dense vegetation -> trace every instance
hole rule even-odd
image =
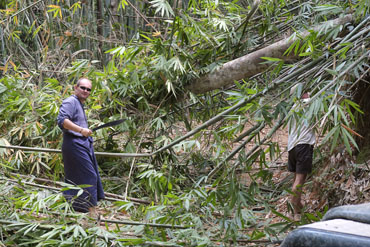
[[[339,199],[330,191],[341,178],[331,176],[327,184],[323,185],[325,176],[340,163],[329,162],[329,157],[340,152],[354,168],[343,170],[343,177],[363,175],[366,156],[357,163],[353,157],[369,144],[364,141],[369,134],[367,96],[369,77],[369,1],[299,1],[269,0],[253,1],[168,1],[164,0],[140,1],[59,1],[0,0],[1,75],[0,82],[0,144],[60,150],[62,134],[55,123],[61,101],[71,93],[77,78],[87,75],[93,82],[93,92],[87,103],[89,124],[93,127],[117,119],[128,118],[124,123],[113,128],[102,129],[94,134],[96,152],[120,153],[115,157],[99,155],[98,160],[108,198],[100,204],[102,226],[81,223],[86,216],[74,213],[60,193],[67,185],[63,183],[63,164],[60,153],[0,148],[0,199],[0,245],[51,246],[118,246],[129,245],[156,246],[272,245],[278,242],[296,225],[318,220],[329,207],[348,202]],[[302,116],[288,112],[298,98],[289,95],[290,87],[302,82],[298,91],[309,90],[312,95],[307,114],[320,137],[315,149],[315,170],[305,190],[312,191],[318,189],[316,207],[307,206],[307,212],[299,223],[287,216],[292,207],[283,199],[289,197],[291,177],[285,174],[286,148],[279,138],[285,135],[289,118]],[[218,74],[229,63],[238,64],[238,59],[268,49],[277,56],[263,56],[263,62],[228,71],[230,75],[245,70],[252,70],[250,76],[221,85],[215,90],[203,85],[205,76]],[[279,40],[291,41],[287,49],[279,52]]]

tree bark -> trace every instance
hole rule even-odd
[[[228,62],[215,71],[205,75],[191,82],[186,88],[191,92],[195,94],[200,94],[231,85],[236,81],[247,78],[262,72],[270,66],[269,64],[261,64],[267,60],[265,60],[260,57],[269,57],[278,58],[286,61],[290,61],[293,59],[297,59],[298,57],[293,55],[287,56],[283,55],[286,50],[293,44],[296,39],[298,39],[297,35],[294,39],[290,37],[239,58]],[[327,22],[313,28],[314,31],[318,31],[324,26],[329,24],[333,27],[354,21],[354,17],[351,15],[347,15]],[[311,32],[305,31],[298,36],[304,37],[308,36]]]

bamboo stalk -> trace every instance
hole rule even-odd
[[[250,135],[248,139],[246,140],[228,155],[221,163],[223,163],[229,160],[237,153],[248,143],[250,142],[252,138],[254,138],[257,133],[259,133],[259,131],[265,127],[265,123],[263,121],[263,123],[261,122],[260,124],[256,125],[252,128],[250,130],[248,134],[249,135]]]
[[[250,19],[257,11],[260,4],[260,0],[256,0],[252,3],[251,8],[247,16],[241,25],[239,25],[236,29],[236,31],[243,26],[244,26],[240,37],[236,46],[237,47],[235,53],[236,54],[240,49],[240,44],[242,40],[244,37],[248,24],[248,23]]]
[[[3,64],[5,67],[6,63],[6,52],[4,44],[4,35],[1,25],[0,27],[0,35],[1,45],[1,49],[3,57]]]
[[[255,145],[246,155],[246,157],[248,157],[254,153],[257,149],[258,148],[262,145],[269,139],[270,139],[275,132],[282,126],[286,119],[286,117],[281,117],[280,119],[269,132],[264,138],[264,139]],[[233,167],[234,170],[240,163],[241,162],[237,162]]]
[[[167,145],[154,152],[153,154],[156,154],[170,148],[175,145],[199,132],[200,131],[205,128],[219,121],[224,118],[224,116],[233,111],[238,109],[250,101],[244,99],[232,107],[224,111],[212,118],[207,121],[203,124],[199,126],[193,130],[189,132],[185,135],[180,138],[179,138]]]
[[[24,181],[21,182],[25,185],[26,185],[30,186],[44,189],[49,190],[60,192],[61,190],[60,188],[56,187],[49,186],[43,185],[38,184]],[[18,184],[19,184],[19,180],[18,182],[17,180],[4,177],[0,177],[0,180],[3,180]],[[110,197],[105,197],[105,199],[103,200],[110,201],[123,201],[116,198]],[[138,200],[132,202],[137,203],[142,203],[144,202],[139,202],[140,199],[136,199]],[[146,200],[145,203],[145,204],[149,204]],[[127,199],[129,198],[128,196]]]
[[[138,15],[139,16],[152,28],[155,32],[160,34],[159,36],[163,39],[162,35],[158,31],[153,25],[149,25],[151,24],[141,12],[128,0],[125,1],[133,8],[133,9]]]
[[[255,145],[246,155],[246,157],[248,157],[252,154],[262,145],[277,131],[284,122],[284,121],[286,118],[285,117],[281,117],[280,119],[270,131],[264,138],[264,139]],[[224,166],[225,162],[222,162],[218,165],[209,173],[208,178],[211,178]],[[233,169],[234,169],[241,164],[240,163],[239,161],[234,164]]]
[[[234,143],[241,141],[242,139],[249,135],[257,129],[259,129],[262,123],[262,122],[260,123],[255,125],[251,128],[249,129],[245,132],[238,136],[233,142]],[[264,123],[263,125],[265,125]]]
[[[167,224],[150,223],[137,221],[125,220],[114,220],[101,218],[101,217],[97,219],[89,217],[90,218],[99,222],[103,222],[115,224],[128,225],[141,225],[153,227],[163,228],[167,228],[186,229],[190,227],[190,226],[177,225]],[[59,216],[75,217],[76,217],[83,215],[79,213],[75,214],[62,214],[58,212],[50,212],[51,214]],[[25,208],[26,210],[31,211],[31,209],[27,208]]]
[[[102,222],[117,224],[128,225],[142,225],[151,227],[166,228],[186,229],[192,227],[190,226],[177,225],[167,224],[152,223],[136,221],[124,220],[113,220],[101,218],[96,219],[92,218],[93,219]],[[84,215],[80,213],[74,214],[62,214],[58,212],[50,212],[50,214],[59,216],[76,217]],[[3,223],[9,222],[11,221],[4,220],[0,220],[0,224]],[[27,208],[22,208],[28,211],[31,211],[31,209]],[[28,224],[28,222],[16,222],[19,223],[23,223]]]
[[[370,20],[370,16],[369,16],[366,18],[351,31],[341,42],[342,43],[344,43],[352,37],[357,31],[358,30]]]
[[[35,181],[48,183],[60,185],[62,186],[63,183],[58,181],[55,181],[43,178],[39,178],[31,176],[29,176],[21,174],[14,173],[10,173],[10,175],[15,176],[17,176],[34,180]],[[146,200],[130,197],[126,197],[129,201],[136,202],[144,204],[149,204],[153,202],[151,202]],[[125,200],[125,197],[117,194],[105,192],[105,195],[112,198],[113,199],[115,198]]]
[[[171,228],[182,229],[186,229],[190,227],[180,225],[162,224],[150,223],[131,221],[115,220],[103,219],[99,220],[102,222],[104,222],[117,224],[132,225],[141,225],[153,227],[164,228]]]
[[[0,148],[13,149],[17,150],[21,150],[35,152],[40,152],[57,153],[61,153],[62,151],[58,149],[42,148],[38,148],[21,146],[17,146],[9,145],[11,146],[4,145],[0,145]],[[152,154],[134,153],[118,153],[100,152],[95,152],[96,156],[113,157],[150,157],[151,155]]]
[[[336,81],[340,78],[346,74],[351,70],[360,62],[369,55],[370,52],[365,52],[362,56],[355,61],[347,68],[343,71],[333,80],[321,89],[319,92],[312,96],[310,101],[312,101],[324,92],[331,86],[333,86]]]
[[[189,227],[179,225],[161,224],[150,223],[131,221],[109,220],[101,219],[100,219],[101,222],[105,222],[110,223],[128,225],[141,225],[153,227],[168,228],[170,228],[185,229]],[[20,227],[31,223],[28,222],[12,221],[8,220],[4,220],[0,219],[0,224],[7,225],[16,225],[20,226]],[[53,225],[41,225],[41,224],[37,227],[44,230],[51,230],[59,226]]]

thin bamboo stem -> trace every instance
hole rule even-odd
[[[48,190],[57,191],[55,192],[59,192],[62,190],[59,188],[50,186],[42,185],[34,183],[23,181],[22,182],[23,184],[29,186],[40,188]],[[0,177],[0,180],[10,181],[8,182],[19,184],[19,181],[16,180],[3,177]],[[123,201],[116,198],[110,197],[105,197],[105,199],[104,200],[113,202],[118,201]],[[131,202],[136,203],[141,203],[143,202],[138,202],[139,199]],[[127,201],[128,197],[124,200]],[[148,202],[145,202],[145,204],[148,204]]]
[[[321,89],[319,92],[312,96],[310,101],[312,101],[324,92],[330,87],[340,78],[346,74],[351,70],[359,63],[364,59],[370,54],[370,52],[365,52],[362,56],[355,61],[347,68],[338,75],[338,77],[337,77]]]
[[[205,128],[219,121],[224,118],[227,114],[233,111],[238,109],[243,106],[246,102],[245,98],[238,103],[232,107],[222,112],[204,123],[180,138],[179,138],[171,143],[159,149],[152,154],[156,154],[170,148],[184,140],[192,136],[200,131]]]
[[[144,204],[148,204],[152,203],[152,202],[145,200],[140,199],[131,197],[126,197],[112,193],[105,192],[105,196],[106,194],[112,201],[115,198],[119,199],[124,200],[128,199],[129,201],[136,202]],[[63,183],[58,181],[48,180],[50,179],[38,178],[33,176],[29,176],[21,174],[14,173],[10,173],[10,175],[15,176],[17,176],[30,179],[30,180],[34,180],[34,181],[47,183],[54,184],[58,185],[63,186]],[[49,187],[48,187],[46,188],[51,188]]]
[[[249,135],[255,130],[259,128],[261,126],[262,122],[259,122],[261,123],[255,125],[251,128],[249,129],[245,132],[238,136],[233,142],[235,143],[240,141],[244,138]]]
[[[246,157],[248,157],[252,154],[262,145],[269,139],[270,139],[273,134],[280,128],[286,118],[287,117],[281,117],[280,119],[269,132],[264,138],[264,139],[255,145],[246,155]],[[209,179],[213,177],[226,163],[227,162],[222,162],[217,166],[209,173],[208,178]],[[234,169],[241,164],[240,163],[239,161],[234,164],[233,169]]]
[[[251,17],[257,12],[260,2],[260,0],[255,0],[252,5],[250,10],[246,18],[242,24],[238,27],[237,26],[236,31],[238,31],[238,29],[244,25],[244,27],[241,35],[238,42],[237,46],[237,50],[236,53],[238,51],[240,47],[239,46],[241,41],[244,37],[246,29],[248,25],[248,23]]]
[[[2,27],[0,25],[0,35],[1,45],[1,49],[3,57],[3,64],[5,67],[6,63],[6,52],[4,44],[4,35]]]
[[[128,0],[125,1],[134,9],[134,10],[142,19],[143,17],[143,19],[156,33],[159,33],[161,38],[163,39],[162,34],[161,36],[160,32],[158,32],[158,30],[152,25],[151,24],[141,12]]]
[[[248,139],[242,142],[242,144],[240,145],[227,156],[221,163],[227,162],[229,160],[236,154],[248,143],[252,140],[259,131],[265,127],[265,123],[263,122],[262,124],[262,122],[258,125],[257,125],[250,129],[251,130],[248,135],[250,135]]]
[[[36,2],[31,4],[28,6],[17,12],[11,16],[10,15],[10,19],[11,19],[19,14],[32,7],[40,2],[41,2],[44,0],[40,0]]]
[[[342,43],[346,42],[349,39],[356,33],[357,33],[357,29],[358,30],[370,20],[370,16],[369,16],[366,18],[351,31],[341,42]]]
[[[116,220],[100,219],[101,222],[105,222],[110,223],[128,225],[140,225],[153,227],[164,228],[171,228],[184,229],[189,228],[189,227],[178,225],[162,224],[150,223],[131,221]],[[15,221],[5,220],[0,220],[0,224],[7,225],[13,225],[17,224],[19,227],[24,226],[19,224],[24,224],[26,225],[31,223],[27,222]],[[55,229],[56,225],[43,225],[41,224],[37,227],[44,230],[48,230]]]
[[[0,144],[0,148],[13,149],[17,150],[21,150],[35,152],[40,152],[57,153],[61,153],[62,151],[58,149],[40,148],[29,147],[21,146],[15,146],[11,145],[9,146]],[[119,153],[99,152],[95,152],[96,157],[97,156],[114,157],[147,157],[151,156],[151,154],[135,153]]]

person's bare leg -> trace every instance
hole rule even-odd
[[[89,210],[89,216],[93,218],[97,218],[98,216],[98,212],[96,208],[97,207],[90,207]]]
[[[295,173],[294,182],[293,181],[292,191],[293,193],[291,201],[292,205],[294,209],[294,213],[296,214],[300,214],[303,207],[302,203],[301,202],[302,188],[305,182],[307,175],[308,174],[305,174]]]

